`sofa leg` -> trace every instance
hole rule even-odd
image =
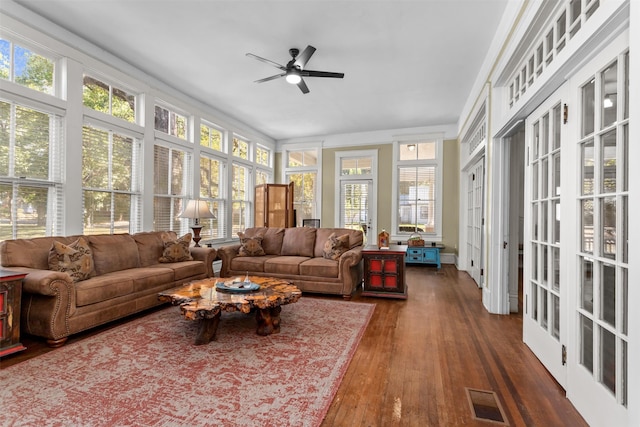
[[[63,346],[66,342],[68,338],[69,337],[66,337],[55,340],[49,339],[46,341],[47,345],[51,348],[57,348]]]
[[[352,296],[350,295],[343,295],[343,299],[346,301],[350,301]]]

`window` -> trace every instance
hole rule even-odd
[[[89,75],[83,76],[83,105],[89,108],[105,113],[132,123],[136,122],[135,112],[136,96],[122,89],[113,86]]]
[[[250,223],[250,218],[254,215],[251,207],[249,195],[250,195],[249,188],[250,182],[249,167],[234,163],[232,167],[232,233],[234,236],[240,231],[244,231]]]
[[[404,235],[416,232],[423,233],[433,238],[441,237],[441,195],[442,177],[441,164],[442,140],[425,140],[423,141],[400,142],[395,144],[397,161],[394,176],[395,185],[398,189],[397,197],[394,201],[397,207],[394,220],[396,235]]]
[[[8,40],[0,38],[0,78],[10,81],[31,89],[48,94],[54,95],[54,78],[55,66],[53,60],[34,52],[27,48],[16,44]]]
[[[319,182],[319,149],[314,148],[312,149],[288,150],[284,152],[285,163],[284,178],[286,183],[294,182],[294,209],[296,213],[296,226],[301,226],[304,219],[320,218],[319,193],[320,189]]]
[[[200,235],[204,238],[219,238],[224,237],[224,218],[221,213],[226,212],[224,195],[225,173],[225,163],[218,159],[207,156],[201,156],[200,161],[200,199],[207,201],[210,209],[214,213],[215,218],[205,220],[201,222],[204,226]]]
[[[140,227],[140,194],[139,189],[140,173],[138,169],[140,145],[139,141],[133,137],[85,125],[83,129],[82,154],[82,175],[84,214],[83,234],[121,233],[136,232]]]
[[[0,100],[0,240],[56,235],[62,233],[62,202],[63,198],[61,176],[61,117],[55,114],[37,110],[21,105]]]
[[[241,159],[248,160],[249,158],[249,142],[236,136],[235,135],[233,139],[233,143],[232,152],[233,156],[237,157]]]
[[[185,140],[188,138],[187,132],[188,126],[188,120],[186,116],[166,107],[155,105],[154,129],[173,136]]]
[[[222,143],[223,131],[211,125],[206,124],[202,123],[200,127],[200,142],[201,146],[209,148],[218,151],[223,151],[223,147]]]
[[[270,150],[269,150],[264,147],[258,145],[257,147],[256,145],[256,151],[255,162],[260,165],[266,166],[270,166],[271,155]]]
[[[171,148],[159,145],[154,145],[154,222],[153,227],[154,231],[170,230],[180,234],[187,229],[187,222],[183,223],[178,216],[183,207],[183,201],[187,198],[191,181],[191,153],[177,148]]]

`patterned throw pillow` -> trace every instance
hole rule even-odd
[[[239,250],[238,256],[261,256],[266,255],[262,247],[263,234],[257,234],[252,237],[246,237],[243,232],[237,232],[240,239],[241,246]]]
[[[325,243],[323,253],[323,257],[327,259],[338,260],[344,252],[346,252],[349,248],[349,235],[345,234],[340,236],[336,236],[335,232],[330,235]]]
[[[188,233],[177,240],[167,239],[163,234],[163,242],[164,248],[162,256],[158,259],[160,263],[167,263],[187,261],[193,260],[189,250],[189,248],[192,237],[191,233]]]
[[[91,250],[88,243],[84,238],[80,237],[79,239],[68,245],[58,242],[54,242],[49,252],[48,262],[50,270],[64,272],[69,274],[74,282],[85,280],[95,275],[94,263]]]

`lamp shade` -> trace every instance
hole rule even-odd
[[[199,225],[199,220],[202,218],[215,218],[215,216],[210,210],[206,202],[201,200],[195,199],[197,200],[189,200],[183,212],[179,214],[179,218],[185,218],[194,219],[196,225]]]

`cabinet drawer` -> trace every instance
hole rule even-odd
[[[407,251],[407,255],[408,257],[413,256],[417,256],[421,257],[422,255],[423,248],[409,248]]]
[[[406,258],[406,262],[411,263],[418,263],[423,261],[423,257],[422,254],[418,254],[416,255],[408,255]]]

